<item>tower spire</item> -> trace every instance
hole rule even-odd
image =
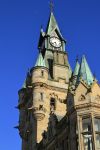
[[[53,5],[53,0],[50,0],[50,12],[53,12],[54,4]]]

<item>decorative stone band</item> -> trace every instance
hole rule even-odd
[[[48,89],[57,91],[66,92],[67,94],[68,89],[66,88],[67,89],[64,88],[51,86],[41,82],[38,82],[33,84],[33,88],[37,87],[35,86],[40,86],[44,87]]]
[[[69,115],[76,111],[76,110],[80,110],[84,109],[85,111],[85,108],[98,108],[100,111],[100,104],[94,103],[84,103],[86,104],[82,104],[74,106],[69,109],[67,113]]]
[[[76,104],[75,109],[80,109],[89,107],[93,107],[100,108],[100,104],[96,103],[84,103],[86,104],[77,105]]]

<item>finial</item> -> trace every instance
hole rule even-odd
[[[50,0],[50,11],[53,12],[53,6],[54,8],[53,0]]]

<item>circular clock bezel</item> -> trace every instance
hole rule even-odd
[[[51,46],[56,47],[54,48],[59,48],[63,45],[62,44],[59,38],[54,36],[50,37],[50,40],[49,41]],[[60,44],[60,46],[56,46],[51,42],[51,38],[52,39],[55,38],[58,40],[59,40]]]

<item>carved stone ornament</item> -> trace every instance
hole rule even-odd
[[[58,98],[58,95],[54,94],[56,93],[51,93],[49,96],[50,99],[51,97],[56,99],[55,100],[59,99]]]
[[[86,100],[86,97],[83,95],[81,95],[78,100],[78,101],[82,101]]]
[[[44,119],[46,110],[43,106],[43,105],[38,106],[40,107],[34,107],[33,109],[33,113],[36,120],[40,121]]]

